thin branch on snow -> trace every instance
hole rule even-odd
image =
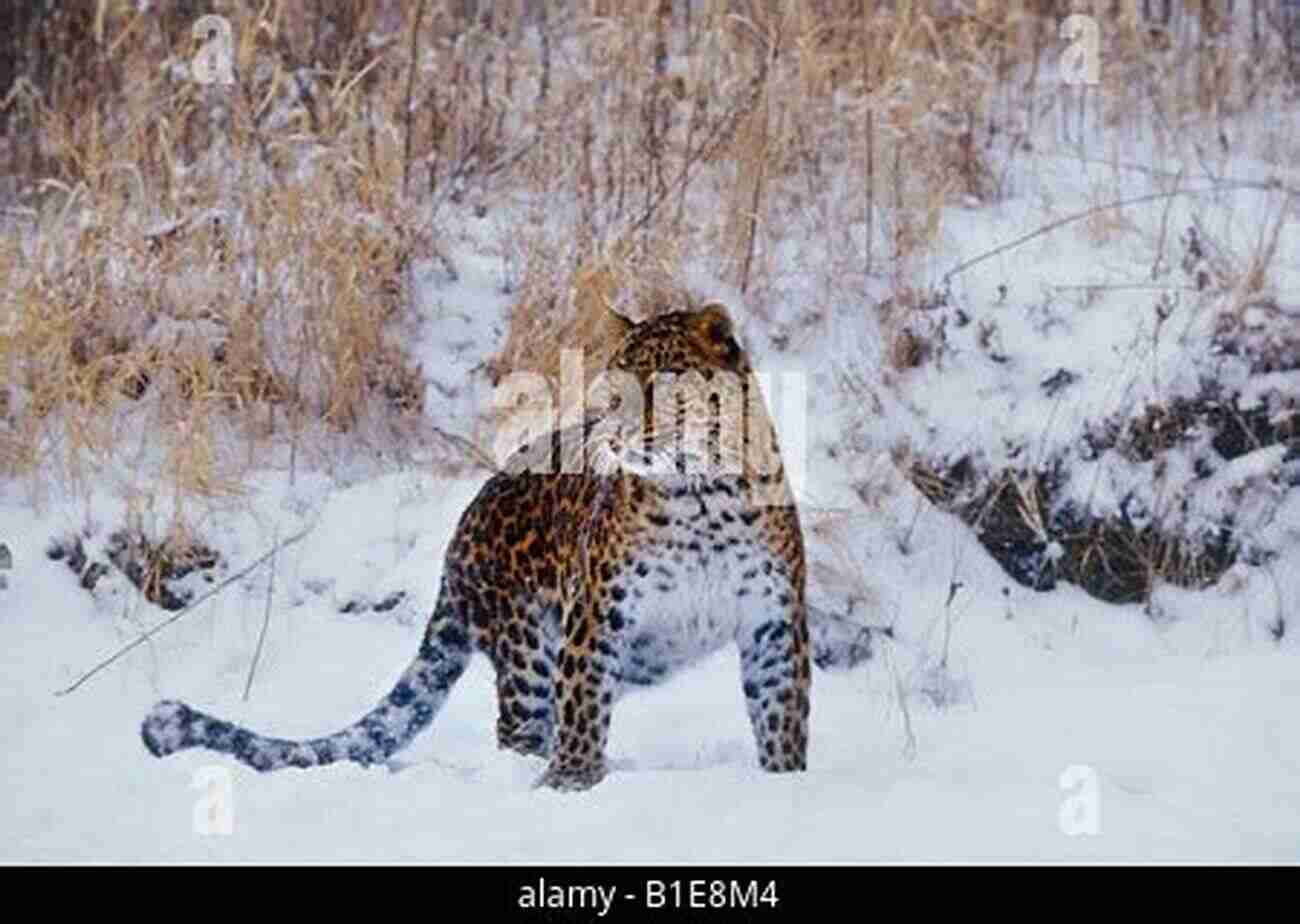
[[[1274,188],[1284,190],[1280,185],[1244,181],[1194,189],[1181,189],[1138,196],[1104,203],[1080,212],[1065,216],[1017,238],[963,262],[947,272],[941,279],[941,286],[948,284],[953,277],[986,260],[1004,253],[1071,223],[1086,219],[1104,211],[1185,195],[1192,196],[1212,194],[1234,189]]]
[[[68,687],[55,691],[54,695],[63,696],[75,691],[88,680],[164,629],[173,624],[200,604],[212,598],[229,586],[255,570],[268,560],[273,558],[281,550],[302,540],[315,527],[314,523],[275,546],[247,566],[218,584],[161,623],[145,632],[125,646],[87,671]]]

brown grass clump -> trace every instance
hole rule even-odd
[[[690,302],[690,296],[664,270],[639,262],[618,248],[611,257],[582,264],[565,286],[552,282],[552,275],[541,276],[525,287],[526,294],[513,307],[504,345],[489,365],[493,385],[499,388],[499,403],[485,419],[495,434],[493,445],[502,452],[512,440],[520,442],[556,427],[581,420],[587,408],[588,387],[606,366],[632,324],[666,311],[679,310]]]
[[[1110,603],[1146,603],[1155,587],[1162,583],[1202,590],[1217,581],[1237,560],[1239,546],[1229,530],[1208,538],[1186,537],[1171,523],[1154,522],[1135,524],[1128,519],[1079,515],[1073,508],[1056,505],[1058,487],[1051,476],[1009,470],[977,478],[967,460],[943,470],[914,459],[907,470],[910,480],[931,502],[961,517],[972,528],[982,545],[1014,581],[1037,591],[1051,590],[1062,580],[1075,584],[1092,596]]]
[[[174,528],[160,540],[153,540],[136,524],[110,534],[104,548],[104,560],[91,559],[80,536],[74,535],[53,541],[46,554],[51,560],[62,561],[76,575],[83,589],[93,591],[101,579],[115,569],[134,585],[146,599],[164,609],[175,611],[182,609],[194,598],[193,590],[178,583],[191,574],[212,572],[221,562],[220,555],[184,529]]]
[[[516,296],[504,342],[488,367],[497,382],[513,371],[559,382],[563,349],[582,345],[582,380],[602,366],[619,334],[603,307],[612,302],[635,319],[672,301],[684,269],[704,270],[743,293],[761,319],[780,290],[773,271],[780,248],[816,225],[826,234],[825,285],[886,274],[900,294],[914,285],[920,261],[942,234],[945,210],[1005,196],[1005,175],[1035,123],[1060,102],[1031,70],[1057,52],[1061,3],[704,0],[700,2],[402,3],[397,0],[227,0],[214,4],[98,0],[65,4],[6,4],[0,11],[0,469],[1,474],[90,476],[133,452],[132,471],[182,493],[223,492],[245,467],[335,444],[369,450],[420,438],[425,378],[408,347],[415,328],[409,285],[420,264],[433,263],[454,277],[448,217],[510,221],[499,237],[503,284]],[[1272,97],[1285,57],[1270,27],[1251,37],[1250,67],[1234,68],[1216,5],[1177,5],[1158,43],[1134,4],[1120,4],[1104,33],[1103,120],[1141,111],[1141,129],[1170,134],[1205,126]],[[896,322],[888,361],[907,370],[940,354],[916,311]],[[213,50],[228,57],[231,83],[196,79]],[[1239,266],[1243,302],[1262,293],[1261,268]],[[1178,47],[1188,16],[1205,25],[1197,48]],[[197,25],[210,12],[229,22],[229,41]],[[866,222],[866,253],[848,230]],[[203,433],[209,455],[184,447]]]
[[[228,88],[190,79],[202,37],[192,33],[200,12],[178,3],[145,16],[131,3],[103,2],[24,19],[28,52],[44,43],[81,68],[43,70],[44,55],[30,62],[33,92],[11,96],[7,110],[6,167],[32,184],[18,189],[16,215],[28,217],[4,237],[0,260],[8,284],[0,299],[0,367],[19,390],[6,392],[9,413],[0,418],[0,462],[9,471],[91,471],[121,453],[120,439],[144,426],[157,442],[154,465],[182,493],[224,493],[235,471],[218,474],[199,434],[243,434],[248,462],[320,423],[345,435],[369,416],[396,419],[422,410],[424,379],[402,345],[409,263],[423,245],[411,234],[401,195],[403,138],[364,128],[374,106],[398,106],[401,77],[365,39],[376,28],[400,29],[404,19],[395,3],[320,4],[319,18],[295,17],[299,4],[228,4],[220,11],[233,26],[232,66],[239,79]]]

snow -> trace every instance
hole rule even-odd
[[[363,467],[259,474],[242,500],[204,516],[204,538],[226,557],[219,581],[302,528],[308,536],[277,555],[273,593],[266,566],[240,579],[65,696],[55,692],[166,616],[115,575],[87,594],[64,565],[44,557],[50,538],[78,531],[93,556],[129,505],[117,481],[31,496],[17,483],[0,483],[0,534],[15,556],[0,596],[0,787],[0,861],[686,863],[924,861],[1300,861],[1300,737],[1293,732],[1300,686],[1294,613],[1300,612],[1300,492],[1280,493],[1275,477],[1292,465],[1277,446],[1240,455],[1189,490],[1191,521],[1240,508],[1253,542],[1275,554],[1258,567],[1239,562],[1206,591],[1159,586],[1147,605],[1109,606],[1066,584],[1038,594],[1012,582],[960,521],[931,507],[894,469],[887,452],[901,442],[939,458],[974,454],[990,467],[1072,451],[1085,422],[1194,391],[1207,373],[1239,392],[1242,411],[1295,384],[1295,372],[1248,379],[1209,348],[1214,313],[1168,278],[1171,301],[1155,311],[1159,292],[1122,284],[1150,280],[1162,224],[1180,230],[1201,219],[1242,255],[1278,207],[1266,189],[1241,189],[1204,198],[1186,196],[1124,209],[1132,233],[1092,234],[1082,220],[948,277],[948,313],[970,311],[966,326],[948,325],[942,358],[885,383],[880,335],[866,306],[886,292],[879,278],[819,278],[818,213],[797,217],[737,322],[761,370],[804,369],[807,418],[776,417],[786,446],[800,446],[814,605],[893,632],[871,636],[874,658],[852,670],[814,674],[809,772],[776,776],[757,769],[734,651],[725,651],[661,687],[632,694],[617,707],[610,746],[615,771],[588,793],[533,789],[543,764],[495,749],[495,696],[490,667],[477,657],[432,725],[389,769],[343,765],[262,775],[203,751],[154,760],[140,743],[139,722],[156,700],[175,697],[268,734],[295,738],[334,732],[372,707],[412,658],[438,586],[443,548],[484,474],[441,477],[413,465],[375,476]],[[511,217],[448,219],[458,277],[417,267],[416,342],[438,423],[469,439],[492,394],[479,368],[505,332]],[[1008,169],[1012,195],[999,204],[945,212],[943,242],[916,275],[935,288],[963,261],[1098,200],[1151,193],[1150,174],[1041,155]],[[1103,516],[1157,481],[1151,467],[1111,452],[1071,460],[1070,496]],[[1300,292],[1300,223],[1289,216],[1279,238],[1275,291]],[[690,284],[735,306],[747,300],[695,268]],[[1164,479],[1182,486],[1196,480],[1188,456],[1171,456]],[[241,697],[266,612],[270,623],[248,701]],[[204,824],[215,784],[230,830]],[[1272,167],[1242,159],[1234,175],[1271,178]],[[997,363],[978,341],[981,323],[992,325]],[[1064,368],[1073,378],[1054,394],[1041,385]],[[867,231],[860,222],[841,232],[860,251]]]
[[[439,572],[438,554],[466,487],[407,475],[381,478],[328,497],[307,540],[283,552],[266,648],[249,703],[239,699],[261,616],[266,577],[251,578],[206,603],[70,695],[53,694],[159,614],[146,605],[91,598],[32,541],[50,520],[5,497],[6,522],[17,561],[0,619],[4,766],[0,859],[54,861],[762,862],[1156,860],[1297,860],[1300,826],[1300,740],[1288,733],[1300,684],[1293,645],[1264,644],[1266,599],[1249,575],[1235,591],[1171,594],[1161,602],[1185,618],[1157,625],[1134,607],[1107,607],[1070,588],[1039,595],[1013,586],[953,519],[934,512],[922,517],[905,556],[885,536],[913,514],[903,485],[875,526],[864,527],[882,610],[896,614],[897,639],[856,671],[815,674],[809,772],[773,777],[756,769],[734,652],[726,651],[663,687],[630,696],[618,707],[610,742],[615,771],[595,790],[573,795],[531,788],[542,764],[494,749],[495,702],[490,667],[477,658],[428,732],[403,754],[399,771],[342,766],[260,775],[193,750],[159,762],[144,752],[138,722],[159,695],[183,695],[207,710],[271,733],[299,737],[331,731],[359,715],[385,693],[418,644],[420,621],[384,614],[339,615],[341,588],[411,586],[426,612]],[[1097,833],[1068,835],[1062,807],[1082,790],[1061,787],[1061,775],[1076,766],[1097,783]],[[193,784],[212,769],[230,784],[230,834],[196,834],[194,813],[208,791]],[[935,676],[963,695],[936,706]],[[949,583],[933,577],[955,575],[962,585],[947,606]]]

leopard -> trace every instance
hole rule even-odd
[[[609,773],[607,750],[614,704],[630,691],[657,685],[732,643],[739,649],[740,683],[760,769],[780,774],[807,770],[811,681],[805,550],[799,515],[760,385],[725,304],[682,297],[636,322],[617,313],[616,347],[591,391],[591,405],[577,422],[551,428],[518,448],[489,478],[463,512],[446,549],[440,587],[416,655],[387,695],[356,723],[327,736],[293,741],[259,734],[177,700],[161,700],[145,717],[140,731],[147,750],[157,758],[195,747],[225,754],[258,771],[317,767],[347,760],[363,766],[386,764],[432,722],[475,653],[486,656],[495,672],[497,745],[545,762],[536,785],[566,792],[590,789]]]

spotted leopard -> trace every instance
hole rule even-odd
[[[805,770],[810,702],[810,648],[805,599],[805,556],[799,518],[752,369],[722,305],[690,303],[637,324],[620,318],[621,342],[592,394],[598,408],[583,420],[520,449],[484,486],[464,512],[447,550],[439,595],[416,657],[387,696],[360,721],[330,736],[297,741],[262,736],[173,700],[158,703],[142,723],[143,743],[157,757],[196,746],[227,754],[259,771],[320,766],[347,759],[366,766],[386,761],[432,721],[475,651],[487,655],[496,673],[498,746],[549,760],[539,783],[565,791],[590,788],[606,775],[606,746],[614,702],[629,689],[654,685],[730,642],[739,646],[741,683],[761,768],[776,772]]]

